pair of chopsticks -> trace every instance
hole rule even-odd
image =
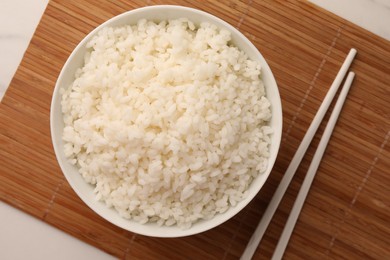
[[[354,58],[357,52],[356,49],[351,49],[330,88],[313,120],[296,152],[285,173],[263,216],[240,259],[246,260],[252,257],[260,242],[274,214],[294,175],[305,153],[326,113]],[[283,255],[309,190],[331,135],[349,90],[355,75],[354,72],[349,72],[334,108],[325,129],[317,149],[308,170],[297,197],[275,250],[272,259],[281,259]]]

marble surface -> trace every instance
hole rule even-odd
[[[92,259],[96,260],[113,259],[113,257],[70,236],[0,201],[0,259]],[[0,101],[3,96],[21,60],[31,38],[49,0],[0,0]],[[390,0],[310,0],[314,3],[390,41]]]

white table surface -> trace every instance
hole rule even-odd
[[[91,259],[98,260],[113,259],[113,257],[75,238],[0,201],[0,259],[38,259],[42,260],[49,259]],[[22,58],[49,0],[0,0],[0,101],[4,94]],[[390,0],[310,0],[316,4],[384,38],[390,40]]]

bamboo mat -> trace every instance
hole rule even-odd
[[[286,251],[285,259],[321,259],[325,258],[350,259],[389,259],[390,229],[389,191],[390,183],[390,86],[390,43],[305,1],[124,1],[75,1],[51,0],[48,6],[11,84],[0,106],[0,196],[1,200],[117,257],[127,259],[235,259],[239,258],[263,213],[278,183],[350,48],[354,47],[359,51],[352,67],[357,75]],[[198,235],[176,239],[159,239],[133,234],[112,225],[91,211],[75,194],[66,181],[56,161],[51,143],[49,127],[49,111],[52,92],[58,75],[69,54],[81,39],[97,25],[122,12],[143,6],[155,4],[177,4],[198,8],[220,17],[239,29],[254,43],[267,59],[279,85],[284,113],[283,141],[273,172],[258,196],[237,216],[218,227]],[[273,251],[324,127],[323,123],[255,255],[255,259],[269,259]]]

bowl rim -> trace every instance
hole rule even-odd
[[[50,113],[50,129],[52,142],[57,161],[65,178],[78,196],[85,204],[97,214],[109,222],[126,230],[143,235],[155,237],[181,237],[193,235],[204,232],[220,225],[233,217],[249,204],[259,192],[268,178],[275,163],[281,142],[283,120],[281,99],[275,78],[267,62],[260,52],[247,37],[237,29],[222,19],[209,13],[193,8],[175,5],[155,5],[138,8],[122,13],[111,18],[100,24],[86,35],[77,45],[68,57],[62,68],[55,85],[51,102]],[[62,156],[64,152],[60,148],[62,141],[62,133],[57,133],[57,125],[53,122],[58,121],[54,112],[60,109],[61,120],[62,122],[62,112],[60,108],[61,94],[60,95],[61,83],[66,75],[66,70],[72,62],[75,56],[96,33],[104,27],[109,26],[131,15],[139,15],[145,12],[152,12],[154,11],[189,12],[201,16],[207,17],[207,22],[214,23],[220,28],[222,26],[230,31],[232,35],[240,38],[248,48],[254,48],[257,54],[256,60],[260,58],[262,65],[262,74],[265,71],[273,88],[274,99],[271,103],[272,108],[272,119],[277,126],[272,135],[270,148],[274,147],[274,152],[268,159],[268,166],[266,172],[262,173],[263,180],[253,193],[249,194],[247,198],[240,202],[234,207],[230,207],[228,211],[231,214],[222,213],[218,213],[213,217],[214,221],[206,220],[200,220],[193,224],[191,228],[182,230],[176,225],[174,230],[170,227],[153,225],[155,223],[148,223],[143,225],[156,226],[153,228],[138,228],[137,221],[121,218],[115,209],[109,209],[115,212],[120,218],[115,217],[104,210],[96,204],[103,203],[88,198],[75,181],[67,170],[69,162]],[[260,175],[252,181],[251,186]],[[168,231],[161,233],[160,229]],[[221,216],[216,219],[217,214]]]

